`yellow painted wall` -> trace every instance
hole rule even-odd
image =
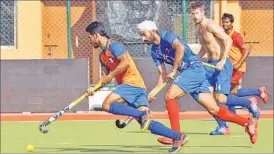
[[[250,42],[258,42],[260,43],[251,44],[247,44],[250,46],[251,50],[251,55],[256,56],[273,56],[273,10],[244,10],[242,11],[241,22],[241,27],[242,31],[245,31],[245,41]]]
[[[67,21],[66,6],[44,6],[43,9],[43,45],[42,58],[47,59],[67,59],[68,57],[68,52],[67,25]],[[75,6],[71,7],[71,24],[72,28],[73,26],[79,19],[84,11],[86,7],[73,7]],[[47,54],[49,53],[49,48],[44,45],[57,45],[57,47],[53,47],[52,49],[52,53],[51,55]]]
[[[239,5],[239,1],[227,1],[227,7],[225,12],[228,13],[233,14],[234,18],[234,29],[239,32],[240,32],[240,28],[241,28],[240,24],[241,10],[241,6]]]
[[[1,49],[1,59],[41,59],[42,35],[41,31],[42,29],[41,15],[42,11],[42,3],[39,1],[17,1],[17,47],[14,49]]]
[[[1,59],[62,59],[67,58],[67,36],[66,13],[66,8],[64,5],[58,6],[44,6],[41,1],[17,1],[17,45],[15,49],[1,49]],[[257,12],[251,11],[241,10],[241,8],[238,1],[223,0],[223,1],[214,1],[214,20],[221,25],[221,17],[224,12],[233,14],[235,19],[234,24],[236,31],[242,32],[244,27],[249,37],[247,41],[261,38],[261,45],[255,45],[253,55],[273,55],[273,10],[258,10]],[[81,17],[87,7],[81,6],[73,6],[71,9],[71,23],[73,27]],[[44,45],[56,45],[59,47],[52,47],[52,55],[48,55],[48,49],[50,49]],[[263,21],[257,24],[256,22],[251,20],[256,18],[257,19],[268,19],[268,21]],[[265,34],[258,37],[258,33],[253,30],[261,29],[259,34]],[[199,51],[199,46],[195,46],[195,50]],[[81,47],[84,43],[79,42]]]
[[[227,0],[223,0],[221,1],[215,1],[214,6],[214,19],[217,23],[221,25],[221,20],[223,13],[229,13],[234,15],[234,27],[236,31],[240,31],[240,24],[241,8],[239,4],[239,1],[235,0],[236,1],[229,1],[231,0],[225,1]]]
[[[44,6],[43,9],[43,14],[42,23],[43,21],[42,30],[43,41],[42,46],[42,57],[44,59],[65,59],[68,57],[67,54],[68,50],[67,43],[67,38],[66,11],[66,7],[64,6]],[[52,47],[51,50],[52,51],[51,55],[48,54],[49,50],[49,47],[44,46],[47,45],[55,45],[58,47]]]

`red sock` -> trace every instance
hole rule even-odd
[[[222,120],[235,123],[241,125],[241,126],[245,126],[248,122],[248,119],[240,116],[236,114],[235,114],[226,108],[222,107],[221,106],[216,116],[221,120]]]
[[[179,112],[179,105],[176,99],[168,99],[170,100],[166,100],[166,109],[167,109],[170,122],[172,130],[179,131],[180,133],[180,127]]]

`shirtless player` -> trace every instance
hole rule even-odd
[[[191,6],[191,10],[192,16],[197,27],[199,39],[201,45],[201,49],[197,56],[202,57],[207,54],[208,59],[208,63],[216,65],[216,69],[211,69],[206,67],[207,76],[209,84],[214,90],[213,94],[217,102],[221,104],[225,104],[229,106],[239,106],[246,107],[252,114],[256,120],[259,115],[259,110],[257,106],[257,101],[255,98],[250,100],[246,99],[230,94],[230,84],[232,75],[233,67],[231,62],[228,56],[232,43],[231,39],[224,31],[221,27],[212,20],[205,17],[204,11],[204,7],[203,3],[199,2],[194,2]],[[220,120],[215,116],[214,117],[223,130],[227,128],[227,127],[225,122]],[[254,137],[251,139],[254,143],[256,141],[257,137]],[[255,136],[257,136],[257,129]],[[256,128],[258,125],[256,123]]]

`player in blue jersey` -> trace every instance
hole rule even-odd
[[[181,38],[174,34],[166,31],[159,31],[155,23],[151,21],[144,21],[138,25],[139,33],[143,40],[146,44],[151,45],[152,43],[151,54],[152,58],[158,69],[159,75],[157,83],[153,90],[149,93],[148,97],[150,102],[155,98],[152,98],[154,89],[158,88],[160,86],[166,81],[170,82],[170,81],[174,80],[172,84],[168,89],[165,95],[166,105],[172,129],[180,132],[179,115],[179,106],[177,100],[188,93],[200,104],[207,109],[209,113],[225,121],[233,122],[245,127],[251,139],[253,137],[255,129],[255,122],[246,118],[244,118],[233,113],[226,108],[218,106],[210,91],[206,76],[205,70],[201,60],[195,55],[187,44]],[[168,144],[172,143],[172,140],[165,138],[159,138],[158,141],[164,144]],[[165,63],[173,66],[173,67],[170,73],[167,73],[165,66]],[[175,78],[176,72],[179,71],[179,75]]]

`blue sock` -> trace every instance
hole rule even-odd
[[[229,94],[227,97],[227,100],[226,105],[229,106],[236,106],[249,107],[251,103],[251,101],[247,99],[242,98],[234,95]]]
[[[150,125],[148,129],[152,132],[151,133],[162,136],[177,140],[180,140],[181,134],[180,132],[175,131],[171,129],[170,129],[161,123],[156,121],[152,120]]]
[[[110,105],[109,112],[113,114],[122,115],[133,116],[131,117],[139,118],[143,115],[144,115],[145,112],[143,111],[141,111],[129,106],[126,104],[119,103],[115,102],[116,103],[113,103]]]
[[[213,115],[213,116],[220,127],[228,127],[225,121],[221,120],[218,118],[216,117],[218,116]]]
[[[237,96],[241,97],[248,96],[260,96],[261,93],[259,89],[253,88],[240,88],[242,89],[238,89]]]
[[[236,114],[236,110],[235,106],[228,106],[229,110]]]

